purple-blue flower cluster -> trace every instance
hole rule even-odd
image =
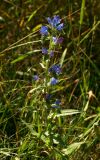
[[[47,20],[49,24],[50,27],[46,26],[42,26],[40,30],[40,34],[44,37],[46,36],[50,36],[51,38],[50,34],[50,32],[51,34],[50,29],[52,30],[56,30],[61,31],[64,27],[64,23],[62,23],[62,21],[58,15],[54,15],[56,16],[53,16],[53,18],[48,17]],[[54,36],[52,34],[52,43],[53,41],[52,45],[53,45],[51,49],[51,51],[49,51],[49,56],[51,59],[54,55],[54,51],[53,50],[55,46],[55,45],[60,44],[63,42],[63,37],[55,36],[55,33]],[[42,48],[42,52],[44,55],[48,54],[48,50],[44,47]]]
[[[46,64],[46,78],[45,82],[47,83],[46,86],[46,87],[50,86],[49,87],[52,86],[51,89],[57,84],[58,84],[59,80],[58,78],[62,71],[60,64],[55,64],[53,65],[49,68],[48,68],[50,64],[47,63],[51,61],[46,59],[52,58],[52,62],[53,60],[54,53],[56,49],[56,47],[59,47],[62,43],[64,39],[64,38],[60,36],[60,31],[62,31],[64,27],[64,24],[58,15],[54,15],[56,16],[53,16],[53,18],[47,17],[49,18],[46,18],[49,25],[45,26],[42,26],[40,30],[40,34],[42,35],[42,45],[43,43],[42,50],[42,54],[46,57],[42,59],[45,61],[42,63]],[[54,102],[54,103],[50,105],[55,108],[59,108],[60,104],[60,100],[56,99],[55,103],[54,100],[50,97],[54,96],[50,94],[49,91],[50,91],[48,87],[48,91],[48,92],[45,97],[46,101],[50,103]],[[38,80],[38,76],[36,74],[34,77],[34,80]],[[48,42],[49,41],[50,45],[49,43],[49,48],[47,48],[43,46],[47,46]],[[47,73],[52,73],[48,75],[47,74]],[[49,76],[51,77],[48,77]],[[47,90],[46,91],[47,93]]]
[[[56,15],[51,19],[49,16],[47,19],[48,23],[53,27],[59,31],[61,31],[64,27],[64,25],[61,21],[60,17],[57,15]]]
[[[51,27],[57,29],[55,30],[61,31],[64,27],[64,23],[62,23],[60,17],[57,15],[56,15],[51,19],[49,16],[47,19],[48,22]],[[45,36],[48,35],[48,27],[46,26],[42,26],[40,30],[41,35]]]
[[[58,64],[53,65],[50,69],[49,67],[49,72],[55,73],[55,74],[59,75],[61,72],[61,66]]]

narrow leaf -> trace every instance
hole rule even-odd
[[[82,25],[84,16],[85,3],[85,0],[82,0],[81,10],[80,17],[80,25]]]
[[[54,118],[64,116],[76,114],[80,113],[80,111],[72,109],[65,109],[60,111],[62,112],[59,114],[54,115]]]
[[[75,143],[74,143],[68,146],[67,148],[62,150],[62,152],[66,155],[68,155],[74,152],[79,149],[81,145],[85,143],[86,142],[77,142]]]
[[[63,53],[60,61],[60,65],[62,66],[64,62],[65,57],[67,52],[67,48],[66,48]]]

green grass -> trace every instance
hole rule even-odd
[[[100,59],[99,53],[100,49],[99,47],[100,23],[99,4],[98,0],[86,2],[85,0],[79,1],[72,1],[58,0],[58,2],[50,0],[46,1],[24,0],[26,1],[6,1],[2,2],[0,11],[1,15],[0,22],[1,45],[0,52],[0,159],[3,160],[67,160],[99,160],[100,144],[100,105],[99,101],[100,97],[100,76],[99,63]],[[51,77],[45,71],[46,62],[41,53],[41,37],[39,31],[42,24],[46,24],[47,22],[45,18],[49,16],[51,17],[56,14],[61,16],[65,25],[63,33],[64,41],[62,45],[56,49],[56,53],[54,57],[50,62],[50,64],[60,63],[62,67],[62,74],[59,76],[60,80],[59,85],[50,88],[50,87],[45,86],[43,79],[46,73],[47,79]],[[57,98],[61,100],[61,109],[55,109],[50,106],[52,105],[45,101],[45,92],[49,90],[52,95],[53,99]],[[38,73],[40,80],[35,82],[33,79],[33,75]]]

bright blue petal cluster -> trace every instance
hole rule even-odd
[[[65,24],[61,23],[61,20],[59,16],[57,15],[56,15],[51,19],[49,16],[47,19],[48,23],[53,27],[60,31],[61,30],[63,29],[64,25]]]
[[[61,67],[58,63],[57,65],[53,65],[50,69],[49,67],[49,72],[52,72],[59,75],[61,72]]]
[[[42,26],[40,30],[41,35],[48,35],[48,27],[46,26]]]
[[[56,85],[58,82],[59,81],[55,78],[53,76],[50,80],[50,84],[52,85]]]

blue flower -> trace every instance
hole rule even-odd
[[[53,27],[60,31],[61,30],[63,29],[64,25],[65,24],[61,23],[61,20],[59,16],[57,15],[56,15],[51,19],[49,16],[47,19],[48,23]]]
[[[52,95],[48,93],[47,93],[45,99],[46,97],[47,102],[48,101],[51,99]]]
[[[48,54],[48,52],[47,48],[42,47],[42,53],[44,54]]]
[[[41,35],[48,35],[48,27],[46,26],[42,26],[40,30]]]
[[[56,44],[57,44],[58,38],[56,37],[52,37],[53,42]]]
[[[56,105],[60,105],[61,101],[58,99],[56,99],[55,103]]]
[[[61,68],[59,64],[55,65],[53,65],[49,70],[49,72],[52,72],[59,75],[61,72]]]
[[[54,52],[52,51],[50,51],[50,58],[54,56]]]
[[[52,106],[54,108],[60,108],[60,104],[61,102],[58,98]]]
[[[61,44],[62,43],[64,38],[62,37],[57,38],[59,37],[52,37],[54,43],[57,44]]]
[[[57,40],[57,43],[60,44],[63,42],[64,38],[63,37],[59,37]]]
[[[64,24],[62,23],[58,25],[56,29],[59,31],[60,31],[64,28]]]
[[[39,76],[38,75],[34,75],[33,78],[36,82],[39,78]]]
[[[50,80],[50,84],[52,85],[56,85],[58,82],[59,81],[55,78],[53,76]]]
[[[52,26],[56,28],[59,23],[60,25],[61,20],[59,16],[57,15],[56,17],[56,15],[51,19],[49,16],[47,19],[48,23]]]

